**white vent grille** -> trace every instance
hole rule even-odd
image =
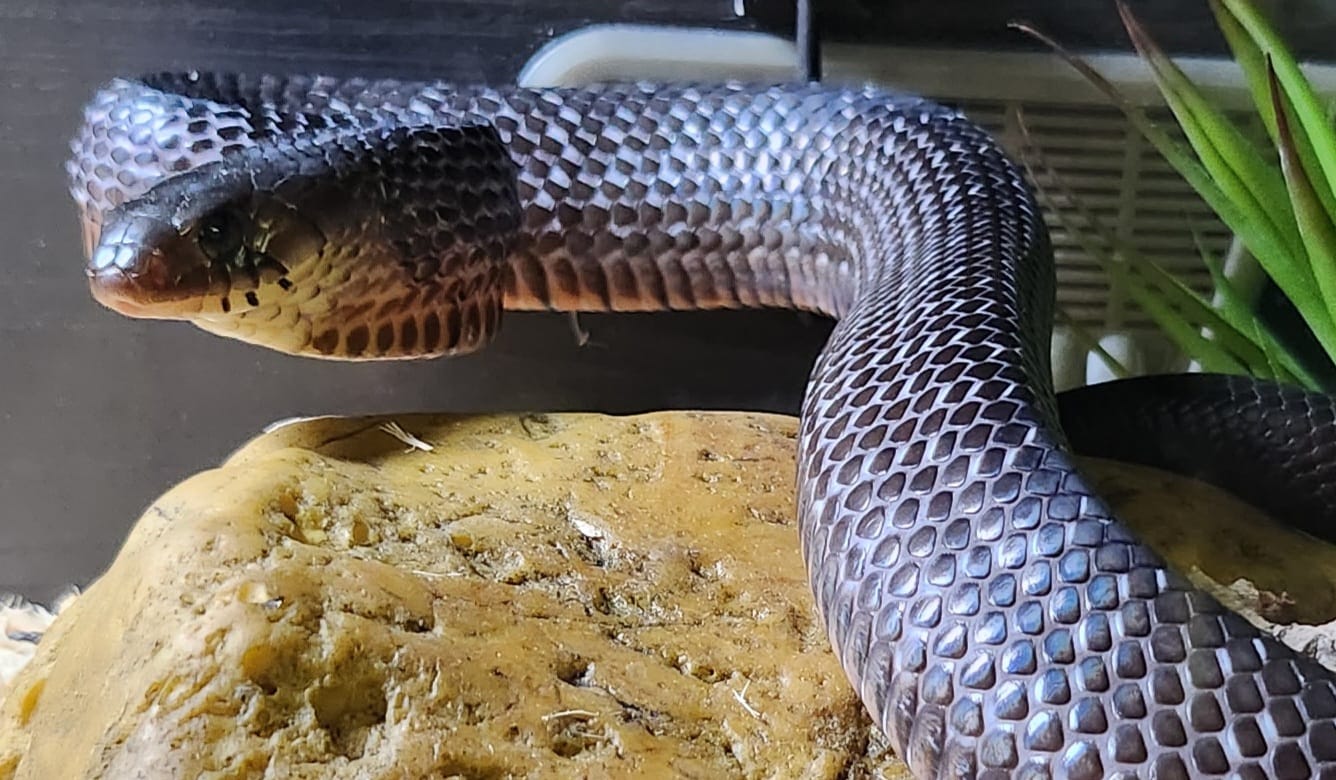
[[[1184,180],[1116,109],[1088,105],[974,100],[957,103],[973,119],[995,133],[1014,158],[1028,162],[1045,207],[1045,217],[1051,231],[1057,268],[1059,306],[1079,325],[1093,329],[1155,333],[1154,323],[1111,284],[1097,259],[1089,254],[1069,228],[1075,228],[1101,246],[1098,228],[1117,237],[1118,242],[1175,274],[1193,289],[1209,299],[1213,289],[1212,279],[1202,262],[1194,233],[1214,256],[1224,258],[1233,240],[1230,232]],[[1167,129],[1173,120],[1167,115],[1158,117]],[[1098,225],[1089,224],[1086,215],[1092,216]]]

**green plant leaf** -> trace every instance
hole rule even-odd
[[[1302,245],[1293,216],[1287,207],[1284,180],[1273,164],[1269,164],[1259,148],[1222,113],[1215,109],[1187,76],[1163,51],[1137,20],[1123,0],[1119,0],[1117,7],[1133,44],[1150,67],[1162,94],[1193,149],[1220,187],[1239,207],[1255,213],[1258,219],[1266,219],[1284,241],[1290,254],[1299,252]]]
[[[1221,262],[1210,253],[1198,233],[1193,231],[1194,241],[1202,260],[1213,280],[1213,286],[1221,302],[1214,309],[1238,331],[1248,336],[1262,351],[1269,372],[1262,372],[1255,366],[1249,365],[1254,375],[1268,377],[1299,384],[1311,390],[1323,390],[1322,384],[1304,366],[1301,360],[1278,339],[1270,328],[1255,314],[1243,295],[1224,272]]]
[[[1313,273],[1331,310],[1336,307],[1336,267],[1336,227],[1322,205],[1300,160],[1291,135],[1291,126],[1281,101],[1280,87],[1274,70],[1270,69],[1273,103],[1283,174],[1289,190],[1290,199]]]
[[[1179,312],[1190,327],[1208,329],[1213,337],[1208,343],[1217,344],[1241,367],[1239,372],[1267,378],[1272,376],[1266,369],[1268,362],[1262,349],[1251,337],[1252,327],[1250,321],[1240,328],[1199,294],[1188,287],[1176,276],[1163,269],[1160,265],[1144,259],[1132,252],[1128,256],[1133,258],[1136,269],[1147,278],[1150,289],[1166,305]]]
[[[1265,219],[1261,219],[1256,211],[1241,207],[1217,186],[1210,174],[1185,146],[1171,137],[1088,63],[1045,34],[1024,22],[1012,22],[1012,27],[1028,34],[1047,45],[1110,99],[1161,154],[1187,181],[1243,243],[1294,305],[1328,355],[1336,362],[1336,322],[1318,290],[1316,280],[1306,258],[1293,256],[1283,239]]]
[[[1275,138],[1275,124],[1266,69],[1265,55],[1231,13],[1225,9],[1219,0],[1209,0],[1209,4],[1236,63],[1240,66],[1251,93],[1260,118],[1273,142]]]
[[[1253,317],[1251,308],[1224,272],[1222,263],[1207,248],[1199,232],[1193,230],[1193,236],[1195,245],[1204,265],[1210,274],[1213,282],[1213,287],[1219,295],[1221,303],[1213,307],[1238,330],[1244,331],[1246,323],[1250,322]]]
[[[1234,16],[1222,5],[1221,0],[1208,0],[1214,15],[1236,61],[1242,69],[1259,116],[1275,148],[1279,147],[1271,82],[1266,54],[1260,49]],[[1300,159],[1326,212],[1336,221],[1336,196],[1321,175],[1316,175],[1321,169],[1316,153],[1306,133],[1293,133],[1293,140]],[[1282,94],[1282,107],[1288,114],[1293,115],[1293,108],[1288,96]],[[1332,124],[1331,105],[1326,108],[1326,124]]]
[[[1207,372],[1254,375],[1252,371],[1228,350],[1223,348],[1215,341],[1206,337],[1201,331],[1200,326],[1188,321],[1175,311],[1164,297],[1149,288],[1133,294],[1133,299],[1147,313],[1182,352],[1197,361]]]
[[[1324,106],[1289,50],[1274,29],[1256,7],[1246,0],[1219,0],[1264,55],[1268,56],[1276,78],[1293,107],[1294,114],[1311,144],[1322,172],[1328,192],[1336,192],[1336,129],[1328,119]]]

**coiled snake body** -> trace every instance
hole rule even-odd
[[[469,88],[381,81],[203,75],[115,81],[90,103],[69,170],[84,222],[92,289],[100,301],[131,316],[187,319],[212,331],[293,353],[348,359],[423,357],[478,349],[497,330],[501,309],[652,310],[773,306],[822,312],[839,320],[810,377],[798,444],[800,538],[819,612],[844,668],[876,721],[919,777],[1336,777],[1336,677],[1259,631],[1172,572],[1115,517],[1072,464],[1050,379],[1048,344],[1054,289],[1050,248],[1028,185],[990,137],[963,117],[927,101],[867,88],[626,85],[544,90]],[[1333,453],[1271,436],[1271,413],[1331,444],[1332,399],[1246,381],[1196,377],[1216,391],[1216,405],[1169,415],[1181,446],[1162,461],[1206,476],[1227,474],[1246,454],[1204,449],[1223,412],[1255,410],[1240,426],[1285,454],[1276,476],[1306,475],[1321,484],[1297,519],[1325,531]],[[1154,382],[1126,389],[1147,403],[1118,427],[1134,458],[1166,435]]]

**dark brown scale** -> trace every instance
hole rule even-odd
[[[811,375],[798,442],[798,526],[816,603],[851,683],[918,777],[1176,777],[1199,773],[1305,778],[1336,773],[1336,684],[1331,673],[1260,632],[1173,573],[1115,517],[1072,464],[1067,440],[1223,480],[1258,495],[1280,496],[1289,520],[1331,538],[1336,485],[1336,403],[1249,380],[1194,379],[1185,396],[1214,400],[1177,408],[1169,397],[1185,388],[1147,384],[1129,419],[1098,430],[1122,397],[1116,389],[1064,432],[1046,363],[1054,280],[1050,246],[1029,187],[991,138],[968,120],[930,102],[873,89],[634,86],[538,90],[210,75],[116,82],[94,98],[69,171],[90,231],[113,205],[154,185],[151,169],[130,175],[114,161],[144,145],[201,150],[184,168],[220,159],[190,128],[257,149],[374,151],[371,137],[397,139],[373,171],[350,175],[346,185],[369,197],[408,269],[441,272],[442,247],[466,247],[451,284],[421,284],[406,299],[397,348],[406,355],[476,348],[497,326],[503,288],[506,306],[643,310],[769,304],[809,309],[840,319]],[[341,341],[338,329],[316,328],[313,349],[332,356],[368,350],[371,334],[364,324]],[[133,124],[141,106],[176,121],[174,133],[147,137]],[[1276,458],[1242,457],[1276,426],[1293,434],[1269,439]],[[471,300],[448,298],[455,282],[475,291]],[[499,236],[515,228],[504,268]],[[331,277],[351,279],[361,270],[353,261]],[[354,301],[339,311],[343,322],[357,321]],[[521,214],[504,206],[513,185]],[[203,97],[236,107],[214,113]],[[375,333],[379,352],[393,331]],[[1236,409],[1252,416],[1232,427]]]
[[[395,333],[394,326],[390,323],[384,323],[377,328],[376,339],[376,349],[378,354],[389,354],[395,342]]]
[[[559,307],[563,304],[569,306],[580,300],[582,291],[575,267],[571,264],[564,250],[546,264],[548,275],[548,284],[552,297],[552,302]]]
[[[504,308],[503,301],[492,292],[484,305],[485,319],[485,328],[487,333],[494,334],[499,330],[502,312]]]
[[[428,312],[424,317],[421,344],[422,349],[426,351],[435,351],[442,346],[441,338],[442,334],[440,321],[436,312]],[[456,314],[455,310],[451,307],[450,314]],[[458,334],[457,329],[453,333]]]
[[[412,317],[408,317],[403,320],[401,324],[400,337],[400,348],[406,353],[411,354],[418,345],[418,328],[416,320]]]
[[[337,330],[330,329],[322,332],[315,336],[312,341],[312,346],[318,351],[324,354],[333,354],[338,348],[340,340],[339,334]]]
[[[370,340],[370,334],[366,325],[358,325],[348,332],[345,342],[345,348],[350,355],[355,356],[360,356],[365,352]]]
[[[537,262],[525,258],[512,263],[508,274],[507,295],[514,299],[526,299],[536,301],[547,301],[549,296],[544,268]]]
[[[447,340],[443,346],[447,348],[454,346],[462,335],[462,323],[458,305],[449,305],[444,311],[445,322],[443,331]],[[429,344],[435,344],[439,343],[442,330],[441,322],[434,313],[428,313],[425,323],[424,341]]]

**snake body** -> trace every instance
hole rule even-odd
[[[292,353],[344,359],[423,357],[477,349],[497,330],[502,308],[617,311],[789,306],[839,320],[810,377],[798,439],[798,513],[802,549],[820,615],[843,667],[873,717],[918,777],[1336,777],[1336,676],[1236,616],[1172,571],[1117,519],[1073,464],[1051,383],[1048,352],[1055,279],[1046,232],[1027,183],[989,135],[961,115],[928,101],[872,88],[626,85],[544,90],[453,87],[445,84],[204,74],[115,81],[89,103],[69,170],[84,223],[92,290],[101,302],[132,316],[186,319],[210,330]],[[1331,429],[1331,399],[1302,394],[1303,414]]]

